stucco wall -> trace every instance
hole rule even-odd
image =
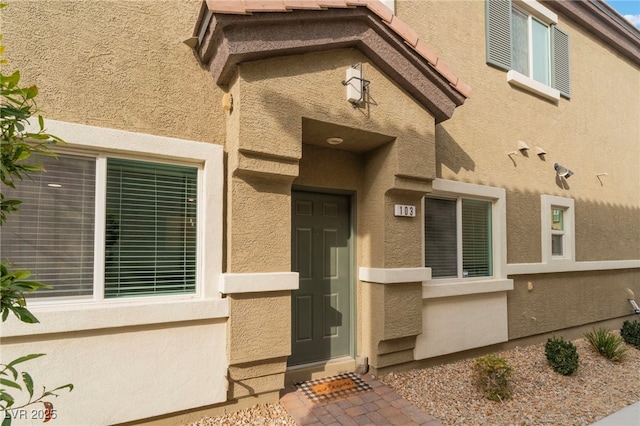
[[[509,339],[515,339],[531,335],[539,334],[606,320],[612,318],[619,318],[633,314],[633,309],[627,300],[628,296],[627,288],[633,291],[637,299],[640,294],[640,272],[636,269],[632,270],[577,272],[570,273],[520,276],[514,279],[514,290],[508,293]]]
[[[395,3],[397,14],[417,31],[473,89],[473,94],[451,119],[437,126],[437,177],[501,187],[507,190],[508,263],[540,262],[540,194],[547,194],[576,199],[576,260],[640,259],[640,169],[637,165],[640,158],[640,127],[637,122],[640,113],[638,68],[578,26],[560,15],[557,26],[570,34],[571,76],[571,100],[561,98],[556,104],[508,84],[505,72],[485,64],[485,2],[481,0],[453,2],[424,2],[416,0],[401,0]],[[575,171],[564,189],[557,180],[553,166],[555,161]],[[507,153],[517,150],[517,140],[524,140],[532,149],[527,157],[519,154],[508,158]],[[548,154],[542,160],[532,151],[535,146],[541,146]],[[607,172],[608,176],[599,181],[595,174]],[[451,25],[451,16],[456,16],[456,25]],[[609,244],[611,238],[615,238],[615,244]]]
[[[34,379],[36,393],[44,386],[49,389],[69,383],[75,384],[72,392],[60,391],[58,398],[52,397],[44,399],[53,403],[56,411],[55,423],[64,425],[111,424],[125,422],[224,402],[227,398],[225,347],[219,343],[226,338],[225,320],[185,322],[180,327],[166,326],[135,327],[53,334],[43,341],[40,336],[3,338],[0,362],[5,363],[30,353],[46,353],[46,356],[18,365],[19,371],[28,371]],[[16,419],[15,424],[42,424],[42,418],[31,419],[32,408],[37,411],[42,405],[34,405],[26,408],[27,419]],[[27,396],[25,392],[11,391],[14,396]],[[21,398],[16,401],[16,407],[25,401]],[[21,411],[14,411],[16,416],[22,416]]]
[[[220,105],[222,92],[215,84],[208,71],[200,67],[190,48],[181,42],[191,36],[201,2],[197,0],[171,1],[104,0],[42,1],[10,1],[1,14],[1,26],[8,64],[3,66],[3,72],[19,69],[24,82],[39,86],[38,103],[46,118],[159,135],[222,143],[224,132],[224,119]]]

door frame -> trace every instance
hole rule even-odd
[[[356,354],[358,336],[356,335],[357,331],[357,292],[356,285],[357,277],[356,273],[357,263],[356,252],[357,246],[357,195],[356,191],[345,190],[298,185],[292,185],[291,192],[303,192],[320,194],[339,195],[348,197],[349,201],[349,237],[348,242],[349,246],[350,266],[349,289],[350,301],[350,320],[349,329],[350,333],[349,352],[349,356],[355,360]],[[332,362],[332,359],[291,366],[287,366],[288,370],[300,369],[314,365],[323,365]],[[290,218],[290,229],[292,229],[293,222],[293,218]],[[290,202],[294,198],[291,195]],[[293,312],[291,312],[291,318],[293,318]],[[345,357],[336,359],[338,360],[343,359]]]

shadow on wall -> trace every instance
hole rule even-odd
[[[457,173],[461,170],[473,171],[475,168],[475,163],[471,157],[467,154],[441,124],[435,125],[436,145],[436,178],[442,178],[442,166],[445,166],[455,173]]]

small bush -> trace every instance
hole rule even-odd
[[[625,320],[621,329],[621,336],[625,342],[640,349],[640,322],[636,320],[632,322],[627,320]]]
[[[585,334],[585,338],[594,350],[603,356],[613,361],[622,361],[625,357],[627,348],[623,344],[623,339],[610,331],[603,327],[601,327]]]
[[[474,370],[477,383],[486,398],[495,401],[501,401],[509,398],[511,394],[511,375],[513,371],[513,367],[508,364],[508,360],[504,357],[500,357],[494,354],[491,354],[475,359]]]
[[[548,362],[555,372],[564,375],[570,375],[578,369],[579,359],[576,346],[572,342],[566,341],[562,338],[554,338],[553,339],[549,338],[545,346],[545,354]]]

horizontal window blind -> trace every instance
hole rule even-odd
[[[426,198],[425,203],[425,266],[432,268],[432,277],[436,278],[457,277],[457,237],[456,214],[456,200],[431,198]]]
[[[112,297],[195,292],[196,271],[197,203],[197,168],[109,158],[107,164],[106,230],[105,247],[105,297]]]
[[[19,211],[8,215],[8,219],[0,231],[1,258],[10,260],[16,269],[29,269],[32,273],[32,279],[51,285],[54,289],[41,289],[29,297],[74,296],[92,295],[93,289],[95,190],[95,158],[59,154],[57,158],[37,155],[34,160],[44,166],[45,171],[26,177],[21,181],[16,181],[16,190],[3,186],[2,192],[6,199],[18,199],[22,201]]]
[[[463,276],[472,277],[492,276],[492,253],[491,230],[491,202],[476,200],[462,199],[462,240],[463,262]]]

